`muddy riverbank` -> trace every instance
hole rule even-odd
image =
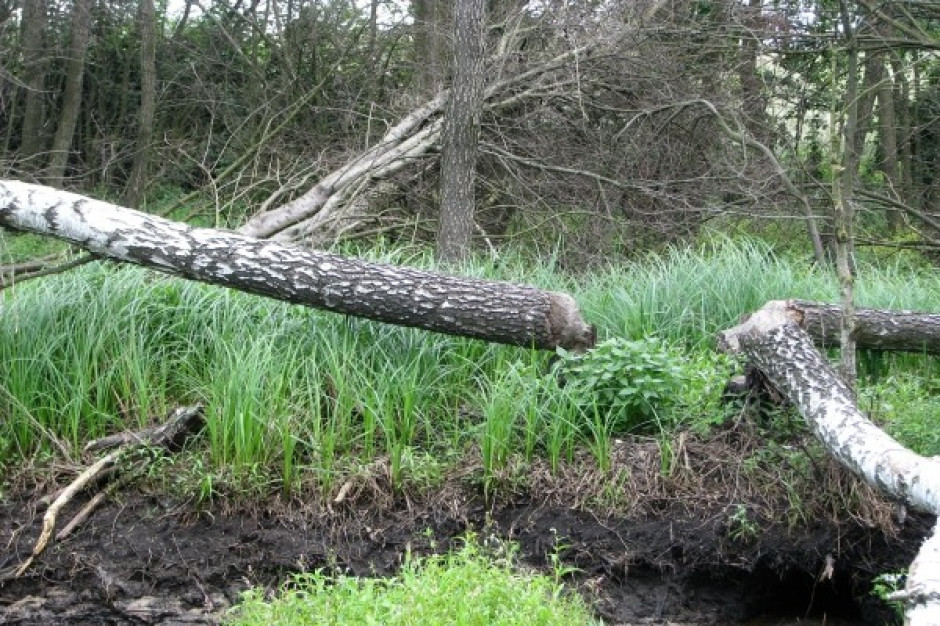
[[[758,536],[732,538],[727,515],[684,514],[678,509],[648,519],[603,517],[591,512],[520,497],[495,509],[471,497],[422,507],[404,498],[377,510],[358,504],[321,516],[287,506],[276,511],[226,511],[205,507],[198,511],[189,504],[159,495],[128,492],[103,506],[70,538],[52,544],[23,577],[6,581],[0,588],[0,622],[7,624],[165,624],[218,622],[248,585],[274,588],[293,572],[318,568],[367,576],[394,573],[407,551],[421,553],[444,547],[471,531],[484,536],[491,534],[517,542],[525,565],[544,568],[553,552],[577,570],[569,583],[594,601],[598,615],[615,624],[676,623],[690,624],[781,623],[786,619],[824,619],[829,624],[889,624],[889,613],[870,594],[870,581],[877,573],[907,566],[932,520],[912,515],[891,534],[860,524],[820,521],[789,530],[780,525],[764,526]],[[29,554],[41,525],[42,510],[24,494],[7,498],[0,506],[0,530],[3,540],[2,568],[7,572]]]

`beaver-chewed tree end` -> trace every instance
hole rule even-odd
[[[554,346],[577,352],[582,352],[594,347],[596,343],[596,328],[584,320],[577,302],[568,294],[557,292],[549,292],[550,308],[547,321],[549,335]]]

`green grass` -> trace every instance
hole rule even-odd
[[[407,558],[400,573],[392,578],[381,579],[329,576],[320,571],[297,575],[270,601],[259,588],[247,592],[238,606],[230,614],[228,623],[241,626],[364,624],[401,625],[520,626],[596,624],[589,608],[577,594],[567,593],[560,581],[562,571],[556,571],[553,577],[523,572],[516,566],[511,545],[502,545],[499,553],[485,553],[470,536],[461,549],[449,554],[423,558]]]
[[[925,456],[940,456],[940,386],[940,368],[934,360],[926,369],[914,372],[895,367],[887,375],[860,388],[859,407],[890,434],[916,452]]]
[[[279,484],[287,493],[312,480],[327,494],[341,475],[376,460],[388,463],[393,486],[427,482],[426,464],[415,459],[458,457],[470,447],[480,451],[485,482],[514,455],[545,458],[556,468],[579,447],[590,450],[602,468],[609,462],[610,440],[617,426],[600,408],[562,386],[547,372],[550,354],[369,322],[167,277],[138,268],[97,263],[0,292],[0,464],[7,466],[65,450],[74,457],[88,439],[150,422],[178,403],[204,402],[206,406],[205,475],[243,474]],[[584,277],[572,277],[520,256],[505,255],[498,266],[483,259],[462,267],[465,274],[515,280],[573,293],[602,338],[659,337],[682,364],[675,398],[649,408],[661,436],[684,427],[704,429],[724,419],[719,395],[732,365],[713,354],[714,335],[771,298],[835,299],[836,285],[829,273],[774,254],[758,243],[721,241],[702,249],[682,249]],[[940,278],[937,273],[898,264],[883,267],[859,266],[858,305],[940,311]],[[937,359],[891,354],[878,359],[863,359],[863,380],[936,369]],[[431,255],[419,249],[371,250],[374,259],[429,267]],[[934,406],[925,400],[924,420]]]
[[[757,309],[769,300],[794,298],[835,302],[838,298],[838,288],[833,272],[819,269],[807,263],[775,255],[759,242],[719,240],[702,249],[682,248],[663,255],[653,255],[641,262],[611,269],[593,276],[578,290],[578,297],[589,319],[599,324],[602,336],[618,336],[630,339],[656,335],[678,343],[712,347],[717,332],[736,323],[741,314]],[[857,305],[861,307],[940,311],[940,275],[934,270],[898,263],[879,266],[859,264],[856,288]]]
[[[0,265],[12,264],[63,252],[68,249],[68,244],[62,241],[29,233],[16,233],[0,228]]]

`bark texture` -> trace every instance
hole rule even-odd
[[[872,350],[903,351],[940,355],[940,314],[935,314],[898,310],[882,310],[858,308],[855,312],[855,340],[859,348]],[[841,308],[837,305],[799,300],[788,300],[786,305],[791,317],[807,331],[817,345],[824,347],[834,347],[839,345]]]
[[[80,111],[82,98],[82,88],[84,73],[85,55],[91,31],[91,0],[75,0],[72,16],[71,35],[67,73],[61,115],[52,146],[52,150],[46,176],[47,183],[57,187],[62,186],[71,146]]]
[[[905,590],[894,595],[892,599],[905,602],[907,606],[906,623],[910,626],[934,626],[940,622],[940,572],[940,523],[934,527],[933,533],[924,543],[920,551],[908,570],[908,582]]]
[[[44,112],[45,55],[47,52],[44,45],[46,16],[46,2],[42,0],[26,0],[23,4],[22,30],[24,63],[24,82],[26,86],[25,106],[23,118],[20,152],[24,159],[32,159],[43,150],[42,131]]]
[[[799,316],[786,301],[773,301],[751,316],[745,323],[723,332],[720,337],[721,344],[729,350],[745,354],[798,409],[819,438],[837,458],[875,486],[921,510],[932,512],[940,509],[940,463],[920,457],[902,446],[867,419],[856,407],[853,394],[821,353],[814,347],[811,336],[801,328]]]
[[[399,325],[496,342],[550,350],[559,347],[578,350],[593,346],[595,330],[583,320],[575,300],[569,295],[509,283],[472,279],[360,261],[331,254],[314,252],[224,231],[198,228],[52,188],[12,181],[0,181],[0,225],[67,240],[100,256],[146,266],[168,273],[295,303]]]
[[[147,186],[150,146],[152,141],[156,96],[156,67],[155,60],[156,38],[156,22],[154,0],[141,0],[139,4],[139,22],[141,41],[141,97],[138,120],[137,141],[137,150],[125,194],[125,202],[131,207],[140,207]]]
[[[485,0],[462,0],[456,3],[454,14],[454,67],[453,80],[443,126],[442,178],[442,205],[437,240],[437,258],[444,261],[461,261],[469,255],[475,203],[474,188],[484,82],[483,77]]]
[[[940,460],[918,456],[882,431],[862,414],[856,406],[852,391],[813,344],[811,336],[799,326],[804,320],[799,310],[786,301],[772,301],[754,314],[745,322],[720,334],[718,343],[726,350],[744,354],[754,366],[764,372],[770,382],[794,404],[819,439],[838,460],[873,486],[917,509],[936,514],[940,511]],[[940,551],[935,548],[936,539],[931,539],[919,554],[908,580],[908,619],[910,624],[935,624],[940,610],[940,578],[936,574],[940,564]],[[836,316],[840,314],[838,307],[834,307]]]

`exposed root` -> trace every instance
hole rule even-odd
[[[99,492],[80,509],[71,520],[55,537],[55,541],[61,541],[68,537],[77,527],[81,525],[100,504],[107,498],[140,474],[139,470],[122,475],[121,478],[109,484],[106,489]]]
[[[51,537],[54,530],[59,511],[79,492],[105,469],[113,465],[120,456],[120,450],[107,455],[80,474],[56,499],[44,514],[42,531],[30,556],[15,571],[12,578],[17,578],[21,576],[28,570],[34,559],[44,551]]]
[[[45,550],[54,532],[59,513],[82,490],[135,452],[146,446],[158,446],[167,447],[194,430],[197,424],[201,423],[202,405],[176,408],[165,424],[130,435],[121,435],[91,442],[85,449],[92,450],[120,445],[117,449],[107,454],[85,470],[63,490],[59,494],[45,512],[41,532],[30,555],[11,575],[5,576],[1,579],[21,577],[29,568],[35,559]],[[111,492],[126,481],[122,480],[96,495],[71,521],[58,535],[57,539],[65,538],[88,517],[95,507]]]

